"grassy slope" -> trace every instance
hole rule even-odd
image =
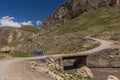
[[[87,12],[72,20],[67,22],[58,28],[57,28],[53,30],[51,30],[51,32],[58,35],[62,35],[67,33],[71,33],[78,32],[83,35],[86,36],[90,35],[91,36],[98,37],[102,36],[103,38],[106,37],[104,38],[111,36],[109,37],[115,36],[119,36],[120,34],[120,7],[114,7],[110,8],[101,8],[94,11],[91,11]]]

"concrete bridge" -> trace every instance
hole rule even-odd
[[[79,67],[85,65],[86,65],[86,60],[88,55],[93,54],[97,52],[105,49],[112,48],[113,46],[113,44],[116,44],[114,42],[110,41],[103,40],[94,38],[89,38],[87,39],[91,39],[99,42],[101,44],[99,46],[89,50],[83,52],[68,54],[62,54],[50,55],[46,55],[38,57],[36,57],[36,59],[40,59],[51,58],[49,57],[54,58],[58,58],[59,59],[59,63],[62,68],[64,67],[63,61],[64,62],[66,60],[74,60],[76,61],[72,64],[76,67]],[[31,57],[29,58],[24,58],[24,60],[33,59],[35,58]]]

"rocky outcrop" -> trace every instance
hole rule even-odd
[[[120,80],[120,79],[115,76],[111,75],[109,75],[107,79],[108,80]]]
[[[59,6],[59,8],[49,17],[42,23],[42,27],[55,27],[59,26],[59,25],[64,23],[65,22],[74,18],[87,11],[97,9],[95,8],[104,7],[113,6],[117,3],[119,3],[119,0],[115,1],[117,0],[68,0],[68,1]]]
[[[8,36],[8,40],[7,38],[8,43],[10,43],[15,40],[18,40],[23,34],[21,31],[16,29],[17,30],[10,31]]]
[[[3,47],[3,45],[7,44],[8,40],[7,41],[10,31],[14,28],[8,27],[0,27],[0,47]]]
[[[10,32],[8,38],[8,43],[11,43],[12,42],[14,33]]]
[[[82,67],[78,69],[77,70],[77,74],[83,77],[92,78],[94,78],[94,76],[90,68],[89,68],[85,66]]]

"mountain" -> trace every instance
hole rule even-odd
[[[83,13],[87,11],[94,10],[100,7],[108,7],[113,6],[117,4],[119,4],[119,0],[68,0],[68,1],[60,5],[56,11],[50,16],[46,19],[44,21],[42,24],[42,27],[57,27],[66,22],[79,16]]]
[[[68,0],[68,1],[59,6],[59,7],[51,16],[46,19],[45,20],[42,25],[43,28],[47,29],[49,34],[62,35],[72,33],[70,34],[75,34],[75,33],[79,34],[79,35],[84,37],[86,36],[90,36],[99,38],[104,39],[115,40],[120,41],[120,7],[120,0]],[[57,26],[59,27],[56,27]]]
[[[84,37],[87,36],[95,37],[103,39],[110,40],[120,41],[120,6],[116,7],[118,6],[106,8],[105,7],[97,9],[93,11],[89,11],[84,13],[78,17],[75,18],[61,25],[59,25],[61,26],[50,30],[50,34],[51,33],[58,35],[62,35],[71,33],[72,34],[76,33]]]
[[[88,36],[92,37],[96,37],[102,39],[112,40],[116,41],[120,41],[120,5],[116,4],[116,0],[109,0],[111,1],[105,0],[69,0],[63,4],[48,18],[44,21],[41,28],[39,28],[32,26],[27,25],[20,28],[2,27],[0,27],[0,50],[3,51],[20,51],[25,52],[27,53],[37,49],[40,50],[44,50],[45,54],[53,54],[64,53],[62,54],[69,53],[74,53],[82,51],[93,48],[94,47],[99,45],[99,43],[97,42],[85,39],[84,37]],[[67,14],[65,16],[60,19],[58,18],[61,14],[63,17],[63,14]],[[58,26],[59,23],[59,27],[54,27],[57,26]],[[73,6],[74,4],[74,8]]]

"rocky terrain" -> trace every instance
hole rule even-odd
[[[49,75],[55,79],[58,80],[83,80],[81,79],[86,80],[101,80],[99,79],[106,80],[112,79],[115,80],[119,80],[120,78],[119,73],[120,75],[120,59],[119,61],[120,57],[119,50],[117,49],[108,49],[100,51],[95,54],[89,55],[87,58],[87,68],[86,66],[78,67],[76,68],[73,64],[75,60],[67,60],[69,61],[65,60],[64,63],[64,70],[66,71],[63,71],[63,69],[59,64],[59,60],[56,58],[46,58],[39,60],[38,60],[31,62],[31,67],[36,70],[36,71],[45,73]],[[65,70],[65,65],[71,65],[75,68],[73,69]]]
[[[83,38],[79,35],[75,34],[68,34],[59,36],[55,35],[45,35],[41,34],[40,29],[30,26],[25,26],[21,28],[16,28],[9,30],[11,29],[5,30],[6,31],[1,30],[1,35],[2,35],[4,36],[0,36],[1,42],[0,45],[2,45],[0,48],[1,51],[4,52],[16,51],[20,52],[29,53],[33,52],[33,50],[39,49],[44,51],[46,55],[47,54],[55,54],[64,53],[62,54],[68,53],[72,53],[82,51],[93,48],[94,47],[99,45],[100,44],[96,42],[91,40],[86,40],[88,39]],[[4,42],[2,42],[3,39]]]
[[[67,0],[65,3],[61,4],[58,8],[51,16],[46,19],[45,20],[42,24],[42,27],[48,27],[46,28],[53,27],[57,27],[66,22],[79,16],[83,13],[87,11],[93,10],[98,8],[101,7],[108,7],[113,6],[117,4],[119,5],[119,0]]]
[[[80,67],[77,65],[79,68],[70,71],[64,72],[61,68],[58,63],[58,59],[51,58],[47,58],[39,60],[31,63],[33,69],[42,72],[46,73],[50,75],[54,78],[58,80],[78,80],[90,78],[96,77],[95,78],[91,80],[108,80],[106,79],[111,80],[114,78],[115,80],[119,80],[120,68],[120,51],[119,53],[120,46],[120,42],[119,44],[120,38],[120,5],[119,7],[120,1],[118,0],[66,0],[68,1],[59,6],[59,8],[49,17],[42,23],[42,27],[41,28],[37,28],[33,26],[24,26],[20,28],[2,27],[0,27],[0,52],[4,53],[15,52],[13,51],[24,53],[30,53],[37,49],[39,50],[43,50],[46,54],[66,54],[75,53],[88,50],[96,47],[100,45],[100,43],[96,41],[86,38],[84,37],[95,37],[97,38],[115,42],[115,47],[111,49],[107,49],[97,52],[95,53],[97,54],[92,54],[87,57],[87,65],[85,66]],[[73,62],[77,60],[72,60],[70,61],[64,61],[65,66],[66,65],[71,64],[75,67]],[[6,65],[3,60],[1,66],[3,66],[2,64]],[[3,53],[0,57],[4,57]],[[18,78],[20,74],[18,72]],[[101,77],[100,75],[104,75],[103,74],[105,75]],[[6,62],[9,63],[9,60]],[[5,71],[4,67],[2,67]],[[111,69],[111,71],[108,70]],[[26,78],[29,79],[29,77]],[[15,75],[17,74],[12,74]]]
[[[119,34],[120,30],[120,7],[115,6],[117,7],[101,8],[97,9],[93,11],[89,11],[80,15],[80,16],[65,23],[59,27],[52,29],[54,28],[50,29],[49,30],[49,35],[50,33],[58,35],[70,34],[74,34],[76,33],[82,36],[83,37],[88,36],[104,39],[109,40],[120,41],[120,32]]]
[[[7,43],[7,38],[9,34],[9,32],[10,32],[12,28],[8,27],[3,27],[5,28],[1,27],[0,28],[0,36],[1,34],[0,39],[0,47],[5,44]]]
[[[117,49],[109,49],[103,50],[99,52],[97,52],[97,53],[93,55],[89,55],[88,57],[88,61],[87,66],[97,68],[103,68],[101,67],[106,68],[113,68],[111,67],[115,68],[119,68],[120,66],[120,56],[119,49],[115,48]]]
[[[78,62],[78,58],[74,59],[72,59],[64,60],[63,63],[64,67],[62,68],[59,63],[59,59],[56,57],[47,57],[43,59],[39,60],[36,60],[36,62],[32,62],[32,66],[31,67],[40,72],[44,72],[48,74],[54,78],[58,80],[82,80],[80,79],[87,80],[85,79],[90,80],[101,80],[99,79],[106,80],[111,80],[111,79],[115,80],[119,80],[120,76],[119,78],[120,71],[119,73],[120,69],[120,55],[119,51],[120,45],[119,43],[116,44],[115,42],[114,44],[110,42],[109,44],[111,44],[111,48],[110,45],[107,45],[105,50],[105,46],[102,50],[98,51],[97,52],[96,50],[96,49],[101,48],[101,47],[96,48],[92,50],[92,54],[90,55],[88,55],[86,62],[86,66],[81,66],[81,64],[80,59]],[[106,44],[108,42],[103,43],[103,40],[102,42],[103,46],[102,47]],[[75,63],[77,62],[77,63],[75,66],[74,63]],[[84,52],[88,52],[90,51],[86,51]],[[96,51],[96,52],[93,51],[95,50]],[[82,51],[81,53],[83,53]]]

